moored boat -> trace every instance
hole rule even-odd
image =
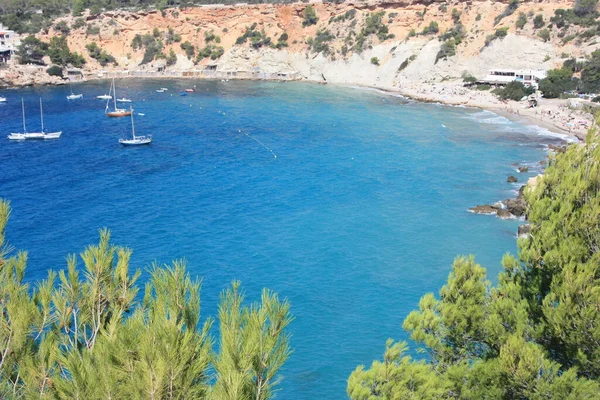
[[[7,137],[11,140],[36,140],[57,139],[61,137],[62,131],[54,132],[45,132],[44,130],[43,107],[41,97],[40,100],[41,132],[27,132],[26,125],[24,103],[23,98],[22,101],[23,133],[10,133]]]
[[[130,106],[131,119],[132,125],[132,139],[119,139],[120,144],[125,146],[129,146],[146,145],[152,142],[152,135],[135,136],[134,119],[133,114],[133,110]]]

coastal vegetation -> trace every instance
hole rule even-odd
[[[154,265],[147,271],[147,281],[141,285],[142,273],[130,268],[131,250],[112,245],[109,230],[101,230],[99,244],[86,247],[79,257],[72,255],[67,258],[67,269],[49,272],[46,280],[30,283],[26,280],[27,252],[14,252],[6,239],[6,226],[10,213],[9,203],[0,200],[0,389],[0,397],[13,399],[26,398],[167,398],[268,399],[273,396],[282,377],[279,372],[291,353],[290,338],[287,328],[292,320],[289,303],[268,290],[264,289],[259,302],[246,305],[240,283],[236,282],[222,292],[218,312],[219,335],[216,339],[212,334],[213,318],[200,318],[200,281],[189,276],[184,260],[163,266]]]
[[[409,314],[403,326],[424,356],[415,358],[407,354],[409,344],[388,339],[382,361],[374,361],[370,368],[359,367],[349,376],[347,392],[351,399],[417,398],[422,399],[479,399],[486,398],[535,399],[550,398],[595,399],[600,391],[600,351],[597,344],[600,339],[600,270],[600,162],[600,137],[593,129],[588,135],[584,146],[572,145],[564,153],[551,156],[543,178],[525,192],[530,233],[518,241],[518,257],[507,254],[502,261],[503,270],[494,285],[487,279],[485,269],[475,262],[474,257],[456,257],[447,281],[436,297],[432,292],[422,297],[418,309]]]

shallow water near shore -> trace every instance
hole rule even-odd
[[[202,317],[215,316],[219,293],[234,279],[241,280],[249,300],[257,300],[264,286],[290,299],[295,320],[291,326],[293,354],[285,366],[279,399],[345,399],[346,378],[356,366],[381,358],[387,337],[408,340],[401,323],[426,292],[437,292],[445,282],[456,254],[475,254],[494,281],[503,254],[516,251],[515,236],[518,222],[467,213],[469,207],[511,197],[527,177],[540,173],[539,163],[545,156],[545,146],[559,140],[538,129],[519,125],[479,110],[423,104],[367,90],[296,83],[117,80],[117,95],[134,99],[136,134],[153,134],[154,142],[148,147],[122,148],[117,139],[131,135],[130,120],[104,117],[104,102],[93,97],[108,92],[109,82],[98,81],[73,86],[75,93],[84,93],[84,99],[68,102],[69,87],[30,88],[3,92],[9,103],[0,106],[0,196],[11,201],[13,212],[6,237],[15,248],[29,250],[28,280],[44,279],[47,270],[65,267],[67,253],[78,253],[97,240],[97,228],[110,227],[114,243],[133,248],[132,266],[141,268],[185,257],[191,274],[202,278]],[[39,128],[38,97],[44,99],[45,125],[49,131],[62,130],[64,135],[57,141],[12,143],[5,134],[21,131],[20,97],[24,96],[30,132]],[[196,92],[182,97],[178,91],[196,84]],[[528,174],[516,174],[516,165],[531,165]],[[505,183],[508,175],[519,176],[519,185]],[[170,88],[166,93],[155,93],[160,86]]]

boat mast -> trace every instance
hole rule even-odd
[[[135,140],[136,136],[135,138],[134,122],[133,111],[131,106],[130,105],[131,118],[132,126],[132,130],[133,140]]]
[[[116,99],[117,95],[116,94],[116,88],[114,79],[113,77],[112,84],[113,88],[113,92],[114,98],[113,96],[114,104],[114,108],[115,112],[117,110]]]
[[[41,131],[43,134],[44,130],[44,125],[43,112],[42,101],[40,97],[40,106],[41,122]]]
[[[27,132],[26,127],[25,118],[24,101],[22,97],[22,109],[23,125],[24,133],[26,133]]]
[[[105,113],[107,113],[109,109],[109,106],[110,98],[111,97],[107,98],[106,108],[105,109]],[[110,87],[108,96],[110,96],[112,92],[112,85],[111,83],[111,87]]]

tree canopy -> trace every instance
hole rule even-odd
[[[77,257],[73,254],[67,258],[67,268],[56,272],[50,271],[46,279],[31,285],[25,281],[27,252],[14,253],[5,239],[5,228],[10,212],[9,202],[0,200],[0,398],[83,399],[114,398],[244,399],[270,399],[281,379],[280,369],[291,353],[290,336],[286,329],[292,320],[289,303],[267,289],[263,291],[260,302],[244,305],[244,294],[238,281],[222,293],[218,316],[220,345],[217,352],[213,347],[215,340],[211,333],[212,318],[200,319],[200,280],[190,278],[184,261],[176,261],[165,267],[153,266],[149,271],[149,279],[142,289],[139,283],[141,271],[130,271],[131,250],[111,245],[109,230],[101,230],[99,243],[88,247]]]
[[[528,219],[531,226],[531,233],[518,241],[518,258],[507,254],[502,261],[503,269],[495,286],[487,280],[485,269],[476,263],[473,257],[458,257],[454,263],[446,285],[441,289],[438,298],[430,292],[421,298],[418,310],[411,312],[402,325],[426,356],[415,360],[407,354],[407,343],[388,340],[382,361],[374,361],[370,368],[359,367],[349,376],[347,392],[351,399],[389,399],[394,398],[447,399],[596,399],[600,390],[600,308],[600,185],[600,139],[595,131],[590,131],[585,146],[571,145],[565,153],[550,157],[549,166],[535,187],[525,191]]]

